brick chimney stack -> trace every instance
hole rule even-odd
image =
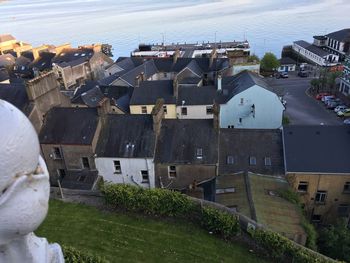
[[[162,120],[164,116],[164,109],[163,107],[164,103],[164,99],[158,99],[151,113],[152,114],[153,122],[153,130],[155,133],[157,137],[158,137],[160,133]]]

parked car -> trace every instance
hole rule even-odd
[[[330,94],[325,92],[324,93],[320,93],[315,96],[316,100],[323,100],[321,99],[325,96],[328,96]]]
[[[350,108],[348,108],[342,111],[338,111],[337,115],[341,117],[350,117]]]
[[[336,97],[333,95],[327,95],[329,96],[325,96],[320,100],[326,104],[329,99],[333,99]]]
[[[299,71],[298,74],[299,77],[308,77],[308,72],[304,71]]]
[[[328,109],[332,109],[332,110],[336,108],[336,107],[341,103],[335,100],[329,100],[327,103],[326,108]]]
[[[338,105],[334,110],[336,113],[341,110],[344,110],[348,108],[346,105]]]
[[[347,125],[350,125],[350,118],[348,118],[344,120],[343,123]]]
[[[326,102],[325,100],[325,105],[328,106],[332,103],[332,104],[336,103],[337,104],[336,106],[343,104],[344,103],[340,100],[342,99],[336,98],[332,98],[328,99]]]
[[[278,79],[281,78],[288,78],[288,72],[281,72],[277,73],[276,79],[277,77]]]

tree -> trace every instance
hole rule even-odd
[[[278,68],[280,64],[278,60],[274,54],[270,52],[266,53],[265,54],[261,61],[261,68],[265,71],[270,71],[270,72]]]
[[[248,58],[248,62],[259,62],[260,60],[258,56],[254,54],[250,55]]]
[[[329,227],[322,229],[320,232],[318,245],[319,245],[320,252],[326,255],[335,259],[342,260],[350,262],[350,231],[347,227],[345,222],[341,221],[336,226],[332,225]]]
[[[327,76],[327,84],[328,88],[332,91],[334,88],[336,83],[336,79],[342,75],[342,72],[337,71],[335,72],[329,72]]]

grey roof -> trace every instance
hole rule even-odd
[[[96,86],[94,87],[88,91],[81,94],[81,98],[84,103],[89,107],[95,107],[99,106],[100,102],[104,99],[104,95],[103,94],[98,86]]]
[[[81,95],[89,91],[95,87],[98,87],[98,82],[94,81],[86,81],[85,84],[84,84],[79,87],[75,89],[73,97],[71,100],[72,103],[77,104],[85,104],[85,103],[82,99]]]
[[[238,74],[230,77],[224,77],[222,80],[223,87],[222,90],[221,95],[218,95],[217,101],[220,103],[225,103],[234,96],[250,88],[255,85],[257,85],[267,90],[271,91],[273,89],[264,81],[263,77],[262,77],[255,73],[248,71],[243,71]]]
[[[27,94],[26,89],[24,84],[18,83],[20,84],[0,84],[0,99],[4,100],[12,104],[26,114],[30,112],[28,112],[29,100]]]
[[[187,68],[193,72],[195,74],[200,77],[202,74],[203,73],[201,68],[199,66],[195,60],[191,60],[190,63],[184,68]]]
[[[93,49],[89,48],[68,48],[64,49],[52,59],[52,63],[58,64],[59,65],[63,67],[70,66],[75,66],[84,62],[92,57],[94,53]]]
[[[12,35],[8,34],[3,34],[1,35],[0,36],[0,43],[13,40],[16,40]]]
[[[52,60],[55,55],[54,53],[46,52],[41,52],[39,58],[38,58],[32,62],[29,66],[29,67],[38,69],[40,71],[47,69],[51,69],[52,67]]]
[[[283,128],[283,133],[286,171],[289,172],[326,173],[350,173],[350,127],[344,126],[287,126]]]
[[[216,100],[217,92],[216,88],[213,86],[205,86],[201,87],[180,87],[179,90],[177,105],[182,105],[183,100],[185,102],[184,105],[210,105],[214,104],[214,100]]]
[[[2,67],[13,66],[15,63],[15,57],[11,54],[2,54],[4,55],[0,55],[0,68]]]
[[[181,79],[178,83],[182,85],[193,85],[197,86],[202,79],[203,78],[197,77],[189,77]]]
[[[114,81],[115,82],[118,78],[121,78],[119,77],[123,75],[128,71],[123,70],[118,72],[117,72],[113,74],[98,81],[101,85],[112,85]]]
[[[154,154],[155,140],[155,134],[153,131],[153,120],[151,115],[118,114],[116,115],[108,115],[103,125],[99,141],[96,150],[97,157],[143,158],[152,158]]]
[[[58,108],[54,107],[48,112],[45,117],[44,123],[39,135],[39,139],[41,144],[60,144],[83,145],[87,145],[91,144],[95,134],[98,123],[98,117],[96,109],[92,108]]]
[[[115,64],[122,69],[128,71],[136,67],[135,66],[135,65],[132,59],[128,57],[126,58],[124,58],[124,59],[117,62]]]
[[[348,29],[344,29],[330,33],[326,35],[329,38],[334,39],[341,42],[345,42],[345,41],[349,42],[350,40],[350,28],[346,28]]]
[[[153,58],[154,62],[159,72],[172,72],[173,64],[173,58]]]
[[[173,80],[160,80],[158,81],[145,81],[141,82],[140,87],[135,88],[131,98],[130,105],[152,105],[156,104],[157,99],[163,98],[165,104],[176,104],[176,99],[173,95]]]
[[[290,65],[295,64],[296,66],[296,61],[291,58],[287,57],[284,57],[279,60],[279,61],[281,65]]]
[[[240,172],[253,172],[255,173],[273,175],[278,174],[280,175],[284,173],[282,134],[280,130],[252,129],[220,129],[219,142],[219,174],[228,174]],[[250,157],[256,157],[256,165],[249,165]],[[269,157],[271,160],[271,166],[265,166],[265,157]],[[228,156],[232,156],[234,160],[234,164],[228,164],[227,160]]]
[[[153,60],[149,60],[133,69],[120,76],[119,79],[123,80],[125,82],[129,85],[133,87],[135,86],[135,81],[136,77],[140,75],[141,73],[145,73],[144,74],[145,79],[147,79],[156,73],[157,73],[157,69],[155,65]]]
[[[157,145],[156,156],[156,162],[170,164],[195,164],[212,165],[217,163],[217,152],[218,132],[213,127],[213,120],[187,119],[189,120],[181,119],[164,119],[162,122],[162,126],[161,131]],[[202,149],[202,158],[197,158],[196,153],[197,149]]]
[[[0,69],[0,82],[5,81],[10,79],[10,77],[8,71],[5,69]]]
[[[67,175],[63,178],[61,182],[61,186],[64,188],[72,189],[87,190],[91,190],[98,177],[98,172],[96,171],[91,171],[84,169],[86,170],[76,171],[67,171]]]
[[[295,41],[294,43],[304,48],[312,53],[313,53],[321,57],[323,57],[329,55],[330,53],[318,47],[303,40],[298,40],[300,41]]]

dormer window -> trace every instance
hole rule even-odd
[[[202,148],[197,148],[196,151],[196,155],[197,159],[202,159],[203,155],[203,151]]]

